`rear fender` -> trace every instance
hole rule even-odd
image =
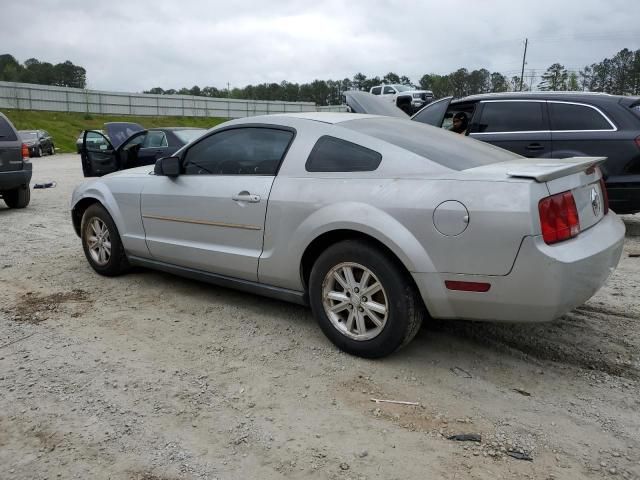
[[[346,202],[333,204],[316,211],[305,220],[291,237],[303,239],[294,249],[299,252],[299,259],[308,246],[321,235],[336,230],[350,230],[367,235],[377,240],[390,249],[393,253],[410,272],[434,272],[435,268],[431,259],[416,237],[402,224],[385,212],[370,205],[357,202]]]

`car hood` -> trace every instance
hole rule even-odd
[[[408,119],[408,115],[393,104],[384,100],[380,97],[367,92],[357,91],[348,91],[344,93],[346,105],[348,105],[352,112],[388,116],[406,119]]]
[[[113,146],[116,149],[126,141],[132,135],[144,129],[141,125],[131,122],[110,122],[104,124],[107,135]]]

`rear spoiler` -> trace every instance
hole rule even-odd
[[[506,172],[508,176],[520,178],[530,178],[540,182],[546,182],[558,178],[580,172],[599,165],[606,161],[607,157],[571,157],[562,159],[537,159],[539,162],[519,165],[514,165],[514,167]]]

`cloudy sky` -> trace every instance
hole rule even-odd
[[[520,74],[524,37],[530,38],[526,68],[540,73],[555,61],[576,70],[616,53],[623,48],[640,49],[637,16],[638,0],[464,0],[452,1],[330,0],[216,1],[194,0],[139,0],[99,2],[95,0],[38,0],[22,1],[3,1],[0,34],[0,53],[11,53],[21,62],[32,57],[53,63],[69,60],[86,68],[89,88],[120,91],[141,91],[155,86],[174,88],[197,86],[236,87],[265,82],[309,82],[315,79],[341,79],[361,72],[370,77],[391,72],[407,76],[417,83],[424,73],[448,73],[461,67],[489,69],[511,75]]]

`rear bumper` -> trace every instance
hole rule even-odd
[[[9,171],[0,171],[0,190],[11,190],[29,184],[32,176],[32,163],[23,163],[23,170]]]
[[[555,319],[587,301],[598,291],[618,264],[622,251],[625,229],[624,224],[614,213],[610,213],[595,226],[581,233],[576,238],[554,245],[546,245],[540,236],[524,238],[511,272],[504,276],[482,276],[427,273],[413,273],[414,278],[430,313],[434,318],[524,322],[541,322]],[[454,280],[491,283],[489,292],[466,292],[447,290],[444,286],[444,280]]]

